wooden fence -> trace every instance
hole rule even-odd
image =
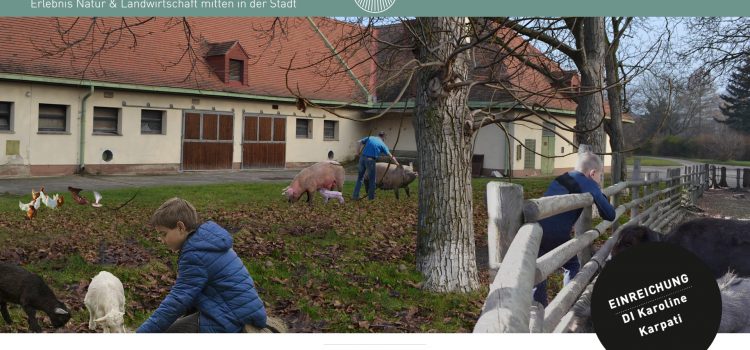
[[[592,225],[592,214],[593,197],[587,193],[544,197],[523,201],[523,188],[519,185],[502,182],[490,182],[487,186],[488,234],[490,269],[498,269],[484,304],[481,315],[474,329],[475,333],[491,332],[512,333],[545,332],[561,332],[566,329],[572,318],[571,307],[586,289],[591,290],[590,283],[605,264],[622,228],[636,224],[646,225],[657,231],[663,230],[670,223],[679,220],[684,206],[693,205],[709,186],[709,164],[667,170],[667,178],[659,178],[658,173],[642,173],[637,159],[632,180],[618,183],[601,191],[610,198],[630,196],[629,202],[619,204],[615,203],[616,217],[613,222],[603,221],[596,226]],[[576,209],[585,209],[576,224],[574,238],[542,256],[537,257],[543,233],[538,221],[548,217]],[[562,289],[546,308],[537,303],[532,303],[532,289],[575,255],[579,256],[582,267],[578,274]],[[592,256],[592,242],[608,230],[614,233]],[[619,228],[615,223],[629,211],[629,220]]]

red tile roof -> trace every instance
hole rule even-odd
[[[0,72],[140,85],[223,91],[268,96],[291,97],[290,89],[309,99],[366,102],[366,97],[361,88],[349,74],[306,18],[285,18],[277,23],[275,37],[268,30],[274,23],[274,18],[240,17],[203,17],[189,18],[193,52],[186,51],[188,40],[180,19],[158,17],[132,29],[133,35],[124,30],[107,38],[102,32],[122,25],[124,21],[131,24],[143,19],[133,18],[100,18],[92,35],[85,35],[92,19],[28,17],[0,17],[0,67]],[[349,43],[363,30],[361,26],[325,18],[313,18],[315,25],[336,49],[342,51],[341,57],[357,79],[372,93],[376,93],[381,101],[393,100],[395,83],[376,90],[376,85],[386,76],[370,57],[376,49]],[[478,75],[497,74],[498,69],[513,72],[507,80],[516,88],[515,94],[529,104],[564,110],[575,110],[576,104],[554,80],[525,64],[516,56],[508,56],[497,69],[474,71]],[[204,60],[205,56],[224,53],[232,48],[237,42],[249,56],[247,85],[242,86],[225,84]],[[536,48],[526,42],[515,32],[505,29],[497,35],[511,47],[515,47],[530,61],[563,77],[569,91],[575,90],[579,80],[575,72],[565,71]],[[58,55],[44,56],[42,51],[52,51],[63,44],[62,36],[70,40],[83,37],[86,44]],[[472,94],[471,100],[512,100],[511,96],[477,88]],[[399,24],[377,28],[376,35],[387,38],[403,34]],[[88,60],[92,43],[105,49],[92,60]],[[481,48],[477,48],[479,62],[492,58],[483,57]],[[60,34],[58,28],[72,28],[70,32]],[[300,69],[291,70],[286,78],[287,68],[290,64]],[[486,52],[498,52],[496,48]]]
[[[1,17],[0,23],[0,68],[0,72],[101,81],[106,82],[233,92],[269,96],[294,96],[287,89],[285,74],[291,60],[295,55],[294,66],[308,65],[316,59],[330,56],[331,52],[305,18],[288,18],[284,24],[285,35],[273,40],[263,36],[259,29],[272,27],[273,18],[230,17],[224,18],[188,18],[193,36],[191,43],[195,49],[193,57],[185,50],[188,42],[182,25],[177,19],[157,18],[133,29],[135,38],[126,31],[111,36],[105,44],[105,35],[97,30],[94,35],[86,36],[85,42],[104,45],[105,49],[92,61],[88,59],[91,48],[89,44],[56,56],[44,57],[41,50],[51,51],[63,44],[54,18],[28,17],[21,18]],[[338,74],[324,78],[320,74],[320,66],[289,72],[289,87],[295,91],[299,90],[305,98],[365,102],[366,98],[350,77],[340,68]],[[249,55],[248,82],[247,86],[227,86],[202,60],[215,43],[238,41]],[[349,24],[318,18],[315,22],[326,22],[324,31],[331,36],[345,32]],[[91,20],[83,17],[66,36],[70,39],[84,37]],[[121,18],[102,18],[99,22],[104,30],[121,25]],[[59,18],[61,27],[70,28],[76,18]],[[137,18],[125,18],[133,24]],[[200,62],[192,58],[199,57]],[[193,71],[193,62],[197,62]]]

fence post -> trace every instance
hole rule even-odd
[[[671,187],[675,185],[676,185],[679,180],[671,179],[676,176],[677,172],[674,168],[672,169],[667,169],[667,176],[671,180],[667,183],[667,187]],[[678,191],[672,190],[667,193],[667,197],[671,197]]]
[[[641,180],[641,176],[640,171],[641,170],[640,163],[640,158],[636,157],[634,160],[634,166],[633,171],[631,175],[631,181],[637,181]],[[631,187],[631,201],[639,198],[640,190],[641,186]],[[631,218],[637,216],[639,212],[638,205],[631,207],[630,216]]]
[[[696,165],[696,175],[695,186],[696,196],[695,194],[696,201],[702,195],[703,181],[703,166],[701,165]]]
[[[716,189],[718,188],[718,183],[716,177],[716,166],[714,165],[710,165],[711,173],[711,188]]]
[[[695,165],[693,165],[693,170],[695,173],[695,177],[693,177],[693,184],[697,187],[699,183],[700,185],[701,180],[700,175],[700,169],[697,164]]]
[[[729,187],[727,183],[727,176],[726,171],[727,171],[726,167],[723,166],[720,168],[721,172],[721,176],[719,184],[719,187],[725,187],[723,188]]]
[[[523,204],[523,187],[517,184],[493,181],[487,184],[488,235],[489,265],[490,269],[498,269],[512,241],[523,222],[522,212]]]
[[[749,187],[750,187],[750,168],[747,168],[743,169],[743,183],[742,187],[746,188]]]
[[[592,206],[588,206],[583,208],[582,212],[574,227],[575,236],[577,237],[592,228]],[[591,258],[592,254],[592,247],[590,246],[578,253],[579,262],[581,266],[587,262]],[[580,158],[582,154],[588,151],[593,151],[592,146],[584,144],[580,144],[578,150],[578,157]]]
[[[709,188],[710,184],[709,183],[709,164],[705,163],[707,164],[704,164],[704,179],[702,193],[706,191],[705,190]]]
[[[692,166],[693,170],[693,175],[691,176],[692,180],[690,184],[690,204],[696,205],[694,204],[698,203],[698,168],[697,164]]]
[[[736,176],[736,189],[738,189],[738,191],[741,187],[741,170],[742,169],[738,168],[736,170],[737,175]]]
[[[651,185],[647,184],[643,186],[643,197],[647,197],[650,194],[651,190]],[[650,206],[650,200],[647,200],[642,203],[642,208],[643,206],[645,212]],[[651,178],[651,174],[647,172],[643,178],[644,181],[648,182]],[[647,218],[645,217],[642,219],[644,220]]]

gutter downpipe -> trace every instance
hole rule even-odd
[[[85,170],[85,141],[86,119],[86,103],[88,99],[94,92],[94,87],[93,83],[89,82],[90,91],[85,95],[84,95],[81,101],[80,113],[80,131],[79,154],[79,168],[78,170],[79,174],[83,174]]]

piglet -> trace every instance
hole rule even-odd
[[[331,199],[336,199],[342,204],[344,203],[344,199],[342,193],[343,192],[336,191],[332,191],[324,189],[320,188],[322,189],[319,189],[319,193],[324,197],[324,202],[326,203]]]

